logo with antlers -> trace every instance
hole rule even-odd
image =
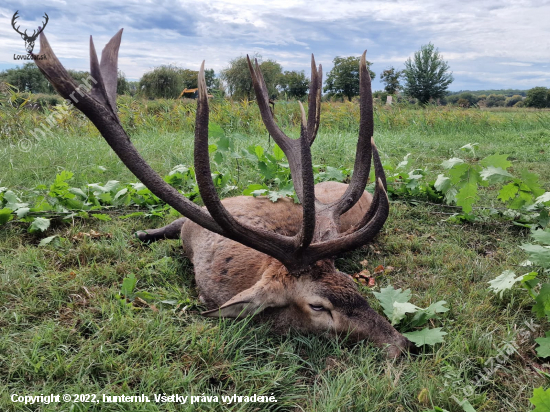
[[[20,25],[16,27],[16,21],[18,17],[18,11],[16,11],[13,16],[11,22],[14,29],[17,33],[21,35],[22,38],[25,42],[25,46],[28,53],[31,54],[34,48],[35,41],[38,36],[44,29],[48,22],[49,18],[45,12],[44,15],[45,20],[40,28],[38,26],[38,31],[34,30],[32,35],[28,35],[26,29],[23,33],[19,29]]]

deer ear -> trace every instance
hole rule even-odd
[[[268,307],[281,307],[286,305],[288,300],[283,286],[278,280],[268,279],[262,277],[255,285],[243,291],[236,295],[219,308],[201,313],[203,316],[214,317],[243,318],[250,315],[255,315],[261,312]]]

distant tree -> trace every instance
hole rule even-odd
[[[193,89],[198,87],[198,71],[193,70],[189,69],[180,69],[179,74],[182,78],[184,88]],[[205,79],[207,88],[215,87],[216,84],[215,73],[213,69],[205,69]]]
[[[514,95],[505,99],[505,106],[507,107],[511,107],[515,106],[518,102],[523,102],[523,97],[520,95]]]
[[[149,98],[177,98],[185,88],[196,88],[198,84],[198,71],[178,67],[171,65],[163,65],[153,69],[153,70],[144,74],[140,80],[140,89],[142,94]],[[205,69],[205,78],[207,87],[213,87],[216,83],[215,74],[213,69]]]
[[[406,83],[404,90],[407,95],[418,99],[421,105],[428,103],[430,99],[436,99],[445,96],[447,88],[453,81],[452,73],[448,73],[449,67],[433,44],[430,43],[421,47],[420,51],[415,52],[413,59],[409,58],[405,63],[404,78]]]
[[[140,90],[143,95],[149,98],[177,98],[185,86],[183,76],[180,75],[180,70],[178,67],[171,65],[161,65],[146,73],[140,78]]]
[[[550,100],[549,89],[542,87],[536,87],[527,91],[527,96],[524,102],[527,107],[541,108],[550,107]]]
[[[471,104],[468,100],[463,98],[459,98],[457,102],[457,105],[460,107],[464,108],[468,108],[472,105]]]
[[[504,95],[490,94],[485,100],[485,105],[488,107],[503,107],[505,104],[506,97]]]
[[[120,94],[125,94],[130,93],[130,87],[129,83],[126,78],[124,73],[120,70],[118,70],[117,85],[117,94],[122,95]]]
[[[402,88],[399,81],[403,74],[403,71],[397,71],[394,67],[390,67],[390,68],[383,71],[381,75],[381,80],[385,85],[385,91],[390,94],[394,94]]]
[[[226,82],[228,91],[234,99],[246,99],[250,100],[254,97],[252,81],[250,75],[247,59],[244,55],[230,61],[229,66],[221,72],[221,78]],[[269,97],[275,97],[278,93],[277,87],[282,73],[282,68],[280,64],[273,60],[261,61],[261,55],[255,55],[254,58],[258,60],[268,91]]]
[[[469,92],[464,92],[459,95],[459,99],[462,99],[467,101],[468,102],[468,106],[466,107],[469,107],[477,104],[479,100],[479,98]],[[460,106],[463,107],[465,106]]]
[[[359,95],[359,64],[360,58],[352,56],[346,57],[342,57],[336,56],[333,61],[334,66],[327,76],[326,85],[323,90],[333,96],[342,96],[347,97],[349,101],[355,96]],[[367,61],[367,67],[369,71],[371,79],[375,79],[375,73],[369,69],[372,63]]]
[[[299,72],[295,71],[285,71],[280,78],[279,83],[282,93],[286,94],[290,98],[301,99],[307,95],[309,88],[309,79],[305,75],[303,71]]]
[[[21,92],[42,93],[53,93],[54,89],[53,88],[42,74],[36,65],[32,62],[29,62],[20,67],[9,69],[0,72],[0,81],[13,85]]]

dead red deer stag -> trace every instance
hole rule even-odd
[[[346,335],[355,340],[368,340],[385,349],[390,357],[397,357],[411,343],[392,327],[386,319],[373,310],[358,291],[351,277],[337,270],[334,264],[334,256],[366,244],[379,232],[387,218],[389,209],[384,173],[373,139],[373,114],[371,84],[363,53],[360,65],[360,128],[353,176],[349,185],[331,182],[314,185],[310,146],[315,139],[319,125],[322,75],[312,56],[309,110],[307,120],[302,106],[301,138],[291,140],[278,127],[270,110],[267,89],[257,62],[249,66],[262,118],[266,128],[287,157],[300,206],[287,199],[273,203],[266,199],[241,196],[220,201],[212,181],[208,149],[208,133],[209,111],[203,64],[199,73],[199,95],[196,116],[194,163],[200,194],[206,208],[197,206],[164,181],[142,158],[123,129],[116,112],[117,61],[122,33],[121,29],[105,46],[99,63],[93,42],[90,37],[91,76],[94,84],[89,90],[80,90],[56,57],[43,33],[40,38],[41,54],[47,57],[35,63],[63,98],[72,98],[75,106],[91,120],[125,165],[157,196],[185,216],[163,228],[139,232],[138,237],[144,241],[181,237],[186,252],[193,264],[202,302],[210,309],[204,315],[236,318],[254,314],[256,320],[270,322],[274,330],[280,333],[293,329],[320,334]],[[364,191],[373,159],[377,186],[373,197]]]

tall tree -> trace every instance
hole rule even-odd
[[[253,87],[246,56],[241,56],[230,61],[229,66],[221,72],[221,78],[226,82],[228,91],[234,99],[246,99],[251,100],[253,97]],[[280,64],[273,60],[261,61],[261,55],[255,55],[254,58],[258,60],[268,91],[269,97],[275,97],[278,93],[277,87],[279,83],[282,73],[282,68]]]
[[[449,66],[432,43],[421,47],[420,51],[415,52],[413,59],[409,58],[405,63],[404,77],[406,82],[404,90],[407,95],[418,99],[421,104],[427,104],[429,100],[444,97],[448,86],[452,83],[453,79],[452,73],[449,73]]]
[[[153,98],[177,98],[185,88],[197,88],[198,71],[178,67],[171,65],[163,65],[155,68],[151,71],[144,74],[140,80],[140,90],[146,97]],[[216,84],[215,74],[213,69],[205,69],[205,76],[207,87],[212,87]]]
[[[342,57],[336,56],[333,61],[334,66],[327,76],[326,85],[323,90],[331,95],[348,97],[349,102],[355,96],[359,95],[359,67],[360,57],[348,56],[350,57]],[[369,69],[372,63],[367,61],[366,63],[372,80],[374,79],[375,73]]]
[[[285,71],[280,80],[280,85],[281,91],[291,98],[301,99],[307,95],[309,87],[309,80],[306,76],[303,71],[299,72],[295,71]]]
[[[525,105],[528,107],[541,108],[550,107],[550,90],[544,87],[536,87],[527,91],[527,96],[525,100]]]
[[[391,67],[383,71],[381,75],[381,80],[385,85],[384,89],[388,93],[393,95],[399,90],[401,89],[400,81],[399,81],[403,74],[403,71],[399,71],[394,68],[395,67]]]

